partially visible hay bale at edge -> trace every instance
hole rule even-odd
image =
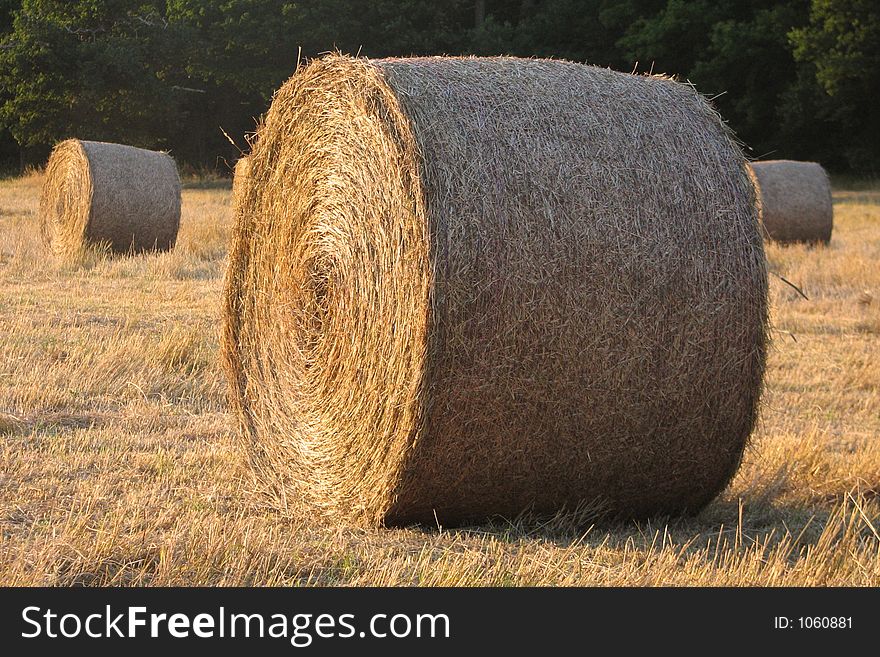
[[[250,160],[247,156],[241,158],[237,161],[233,171],[232,191],[233,201],[233,207],[237,208],[241,200],[246,185],[250,170]]]
[[[830,181],[823,167],[817,163],[786,160],[772,160],[750,163],[750,172],[759,200],[761,219],[765,235],[771,240],[782,243],[818,243],[827,244],[831,238],[833,226],[833,210]]]
[[[112,253],[135,253],[153,250],[165,251],[174,247],[179,228],[181,205],[181,186],[176,164],[169,154],[118,144],[71,139],[57,144],[49,158],[40,201],[41,227],[43,239],[56,255],[67,258],[76,256],[87,246],[107,246]]]
[[[249,186],[237,214],[225,293],[223,360],[242,434],[261,476],[281,482],[286,499],[366,524],[459,523],[523,511],[551,512],[600,498],[626,516],[697,510],[720,491],[735,472],[753,425],[761,389],[766,343],[766,267],[754,196],[742,156],[704,100],[689,86],[558,61],[466,58],[364,60],[330,56],[302,68],[277,92],[251,154]]]

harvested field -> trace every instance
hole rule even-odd
[[[72,584],[229,585],[880,585],[880,196],[880,188],[834,189],[835,229],[829,248],[767,246],[770,268],[802,288],[809,300],[775,277],[770,279],[772,329],[765,397],[757,434],[731,487],[694,518],[658,517],[646,522],[606,523],[585,511],[542,523],[523,517],[454,530],[432,528],[373,530],[320,522],[266,503],[235,440],[218,360],[220,299],[231,215],[231,190],[185,184],[180,235],[174,252],[84,263],[77,267],[46,264],[38,222],[39,175],[0,182],[0,297],[2,326],[0,388],[0,581],[4,585]]]

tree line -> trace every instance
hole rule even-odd
[[[880,169],[880,126],[874,104],[880,93],[880,4],[875,0],[529,0],[374,0],[370,2],[335,0],[0,0],[0,159],[5,170],[42,162],[54,142],[72,136],[171,150],[178,160],[196,168],[222,168],[238,154],[228,138],[242,146],[277,89],[294,71],[298,62],[334,49],[373,57],[442,54],[546,56],[581,61],[625,71],[666,73],[691,82],[714,102],[751,157],[813,159],[836,171],[875,175]]]

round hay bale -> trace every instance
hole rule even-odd
[[[135,253],[153,250],[162,251],[171,249],[175,243],[179,227],[181,203],[181,187],[176,164],[168,154],[117,144],[70,139],[57,144],[49,158],[42,190],[40,208],[43,239],[54,253],[64,258],[75,257],[88,245],[107,246],[112,253]]]
[[[783,243],[828,243],[831,238],[833,223],[833,213],[831,185],[827,174],[822,166],[814,162],[801,162],[786,160],[751,162],[751,170],[761,209],[761,221],[766,235],[769,239]]]
[[[634,76],[562,61],[495,58],[353,59],[333,54],[303,67],[277,92],[250,156],[250,179],[234,231],[225,295],[223,357],[234,407],[256,468],[291,501],[364,524],[457,523],[530,510],[541,513],[598,501],[625,515],[698,510],[724,488],[738,466],[755,419],[765,361],[767,275],[754,195],[742,156],[709,104],[690,87],[664,78]]]
[[[237,208],[249,175],[249,158],[243,157],[237,161],[233,171],[232,191],[233,201],[233,206]]]

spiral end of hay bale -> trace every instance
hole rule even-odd
[[[761,220],[764,232],[768,239],[781,243],[800,243],[829,244],[833,228],[833,210],[831,186],[827,173],[818,163],[786,160],[772,160],[750,163],[750,175],[755,185],[761,209]]]
[[[170,155],[123,145],[70,139],[60,143],[54,148],[47,165],[40,202],[41,230],[44,240],[53,253],[64,259],[76,258],[87,247],[107,248],[112,253],[136,253],[155,250],[162,251],[173,248],[179,230],[181,187],[176,165]]]
[[[45,243],[58,257],[71,258],[79,254],[85,243],[91,205],[92,188],[88,158],[81,142],[75,138],[60,143],[54,148],[47,165],[40,202],[41,232]]]
[[[765,359],[767,278],[754,194],[742,157],[709,105],[689,86],[558,61],[464,58],[365,60],[332,55],[302,68],[277,93],[250,155],[250,177],[237,217],[226,282],[223,357],[234,409],[256,468],[293,499],[332,515],[367,524],[458,523],[524,511],[550,512],[598,500],[624,516],[698,509],[715,496],[735,472],[755,420]]]

